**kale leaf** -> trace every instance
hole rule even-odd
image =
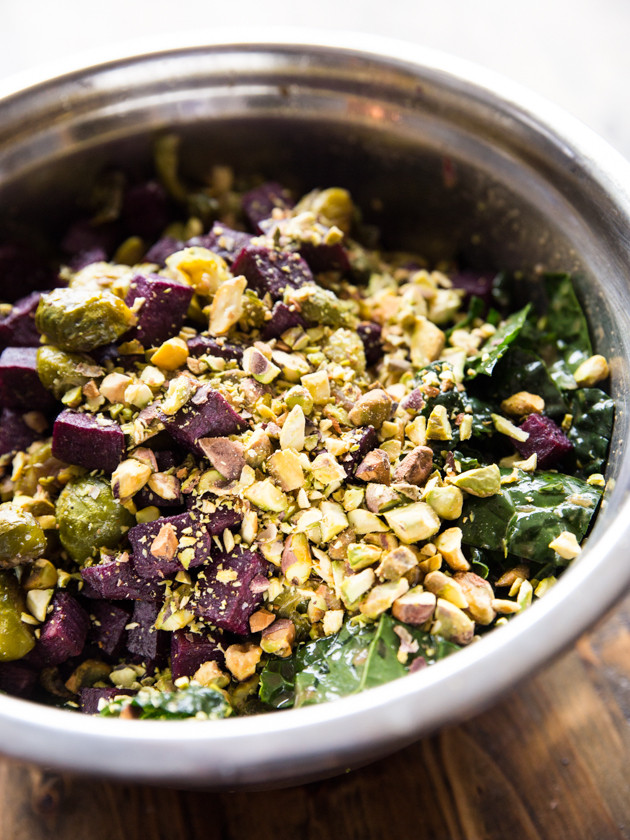
[[[575,391],[571,407],[573,420],[568,436],[573,445],[577,468],[580,474],[587,476],[602,471],[605,463],[611,438],[614,419],[614,401],[609,395],[597,388],[587,388]]]
[[[166,691],[159,692],[152,689],[140,689],[136,695],[132,697],[117,699],[111,702],[101,710],[100,714],[106,717],[119,717],[123,709],[129,708],[133,716],[139,719],[170,720],[193,718],[198,717],[205,720],[214,720],[228,717],[232,710],[223,693],[213,688],[192,684],[190,686],[172,692]]]
[[[298,648],[289,659],[268,661],[261,674],[260,695],[262,702],[277,709],[307,705],[334,700],[375,686],[384,684],[405,675],[414,659],[422,656],[429,665],[458,649],[458,646],[398,621],[384,613],[377,624],[364,625],[348,621],[336,635],[315,640]],[[403,664],[398,659],[400,639],[393,629],[398,626],[405,629],[417,645],[417,651]]]
[[[508,317],[490,338],[482,346],[477,356],[467,361],[467,378],[473,378],[481,374],[488,376],[492,375],[495,366],[507,351],[508,347],[518,336],[523,328],[531,308],[531,304],[527,304],[524,308]]]
[[[601,490],[576,477],[554,472],[541,472],[530,474],[516,470],[517,479],[514,483],[503,484],[502,493],[488,498],[467,497],[459,524],[462,529],[464,544],[492,551],[502,550],[505,555],[509,553],[532,562],[563,565],[564,561],[548,546],[562,531],[572,532],[579,541],[584,537],[601,497]],[[501,469],[503,477],[511,475],[511,470]]]

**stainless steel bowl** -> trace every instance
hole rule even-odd
[[[256,171],[302,187],[335,184],[349,185],[369,219],[383,228],[386,241],[436,258],[459,251],[481,266],[523,269],[526,283],[540,268],[576,271],[597,348],[611,359],[618,411],[605,502],[586,550],[543,600],[499,630],[447,660],[404,679],[328,705],[206,724],[195,722],[143,722],[97,719],[0,696],[0,747],[6,754],[75,771],[185,786],[226,787],[292,784],[335,773],[385,754],[439,728],[475,714],[566,647],[613,604],[630,582],[626,548],[630,534],[630,455],[622,443],[630,437],[628,406],[630,366],[630,166],[583,126],[531,94],[466,63],[405,44],[356,37],[341,44],[325,37],[312,44],[280,39],[267,43],[235,40],[148,50],[74,70],[0,86],[0,191],[2,219],[26,219],[54,232],[91,177],[105,164],[123,161],[141,166],[149,159],[152,136],[164,128],[182,135],[184,167],[199,174],[213,162],[232,163],[241,171]]]

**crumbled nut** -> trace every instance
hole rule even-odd
[[[511,587],[517,579],[527,579],[529,576],[529,570],[527,566],[523,565],[520,565],[508,570],[502,574],[495,584],[498,587]]]
[[[168,523],[163,525],[151,544],[150,550],[153,555],[159,559],[169,561],[173,559],[178,547],[178,539],[172,524]]]
[[[444,531],[434,539],[434,543],[437,549],[444,558],[449,566],[456,571],[467,571],[470,567],[461,549],[462,537],[463,536],[461,528],[455,527]]]
[[[418,565],[418,558],[410,548],[406,546],[400,546],[384,554],[376,571],[377,576],[382,580],[397,580]]]
[[[433,571],[426,575],[423,582],[424,588],[438,596],[450,602],[459,608],[464,609],[468,608],[468,602],[460,585],[451,576],[439,571]]]
[[[231,275],[226,263],[219,255],[208,249],[197,246],[185,248],[170,255],[166,260],[167,267],[172,270],[181,281],[193,287],[198,294],[208,296],[216,292],[221,284],[230,280]]]
[[[216,470],[228,481],[238,480],[246,463],[241,444],[226,437],[217,437],[213,438],[201,438],[198,443],[205,456]]]
[[[498,613],[502,615],[507,615],[514,614],[520,611],[520,607],[517,602],[504,599],[495,599],[492,600],[492,608]]]
[[[360,612],[370,618],[375,619],[391,607],[394,602],[408,591],[409,587],[408,581],[403,577],[396,581],[389,581],[385,583],[374,586],[369,592],[364,600],[360,605]]]
[[[273,449],[269,435],[262,429],[258,428],[253,431],[246,444],[245,453],[244,453],[247,464],[251,467],[255,468],[260,467],[271,454]]]
[[[452,431],[447,410],[444,405],[437,405],[432,409],[427,422],[426,437],[430,440],[452,440]]]
[[[414,587],[395,601],[392,606],[392,613],[395,618],[407,624],[416,625],[422,625],[432,617],[436,606],[437,600],[435,594],[423,590],[422,587]]]
[[[311,472],[316,481],[327,486],[335,482],[342,481],[346,478],[346,474],[345,470],[337,461],[331,453],[323,452],[315,458],[311,464]]]
[[[178,337],[167,339],[152,355],[151,358],[151,363],[159,368],[166,370],[175,370],[181,367],[185,364],[189,354],[187,343]]]
[[[162,499],[172,501],[180,498],[181,490],[180,480],[176,476],[165,473],[157,472],[152,474],[148,481],[149,489]]]
[[[288,619],[276,619],[273,623],[262,631],[261,646],[266,653],[273,654],[281,658],[285,658],[291,655],[292,651],[292,646],[295,641],[296,634],[295,627],[292,621]]]
[[[355,478],[367,482],[376,482],[387,485],[391,482],[389,455],[381,449],[375,449],[368,453],[358,466],[355,472]]]
[[[153,394],[150,388],[142,382],[138,381],[128,385],[124,392],[123,398],[123,402],[141,409],[146,407],[153,399]]]
[[[340,609],[329,609],[324,615],[322,623],[323,627],[323,631],[326,636],[333,635],[339,631],[343,624],[344,614],[344,610]]]
[[[391,415],[393,408],[393,404],[389,395],[383,389],[374,389],[362,395],[357,401],[348,415],[350,421],[355,427],[371,425],[378,430],[381,427],[384,421],[388,420]]]
[[[514,416],[519,417],[533,413],[538,414],[542,414],[545,407],[545,402],[543,398],[539,396],[526,391],[520,391],[501,401],[501,410],[507,414]]]
[[[431,627],[431,634],[439,635],[456,644],[465,645],[473,640],[475,623],[462,610],[448,600],[438,597],[434,615],[434,621]]]
[[[433,452],[431,448],[426,446],[418,446],[407,455],[397,467],[394,473],[394,482],[403,482],[419,486],[423,485],[426,481],[431,473],[433,468]]]
[[[599,382],[605,380],[610,374],[610,369],[607,361],[605,357],[601,355],[594,355],[582,362],[578,367],[574,373],[574,377],[579,387],[592,387]]]
[[[494,595],[491,585],[484,579],[472,572],[457,572],[454,576],[468,602],[467,610],[472,619],[476,622],[483,625],[488,625],[495,619],[495,612],[492,606]]]
[[[410,350],[411,360],[413,364],[419,367],[423,367],[439,357],[444,347],[445,341],[445,335],[443,331],[433,323],[423,316],[416,320],[416,324],[411,339]]]
[[[253,613],[250,617],[249,620],[250,631],[253,633],[260,632],[271,625],[276,620],[276,616],[272,613],[265,609],[261,608]]]
[[[269,459],[268,464],[269,472],[276,482],[277,481],[283,491],[289,492],[303,487],[305,479],[303,470],[298,454],[291,449],[277,450]]]
[[[581,553],[581,547],[574,534],[568,531],[562,531],[556,538],[549,543],[549,547],[564,559],[569,560],[575,559]]]
[[[257,665],[261,659],[262,651],[261,647],[253,643],[232,644],[225,650],[225,663],[227,668],[238,681],[243,681],[251,677],[255,674]]]
[[[327,370],[321,370],[314,373],[306,375],[302,377],[302,384],[309,392],[313,401],[317,405],[326,405],[330,400],[330,385]]]
[[[302,585],[308,580],[312,567],[312,559],[307,536],[303,533],[294,533],[287,537],[282,554],[281,565],[281,569],[287,580],[294,585]]]
[[[283,423],[279,438],[280,445],[281,449],[292,449],[298,451],[302,450],[304,446],[305,436],[305,418],[304,413],[300,405],[296,404],[291,410]]]
[[[194,681],[204,686],[223,685],[227,684],[229,679],[220,668],[216,661],[210,660],[201,664],[192,677]]]
[[[264,384],[269,384],[281,373],[280,368],[274,364],[256,347],[248,347],[244,352],[242,362],[242,366],[244,371],[249,374],[257,381]]]
[[[243,295],[247,285],[246,277],[240,276],[221,283],[215,294],[210,308],[209,333],[216,336],[225,335],[236,324],[243,314]]]
[[[127,501],[146,484],[152,475],[152,468],[146,464],[142,463],[134,458],[130,458],[120,463],[112,475],[112,479],[111,483],[114,494],[122,501]]]

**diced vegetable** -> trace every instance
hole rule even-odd
[[[118,424],[103,416],[97,416],[68,409],[58,414],[53,427],[53,455],[60,460],[88,468],[113,472],[124,458],[125,444],[124,436]]]
[[[0,356],[0,405],[14,409],[21,409],[25,411],[40,410],[47,411],[54,405],[54,401],[42,384],[37,373],[37,347],[6,347]]]
[[[231,270],[236,275],[243,274],[248,282],[248,286],[262,296],[268,292],[274,299],[282,298],[284,291],[287,287],[297,289],[313,281],[313,277],[308,264],[296,253],[288,253],[261,246],[249,245],[243,248],[235,260]]]
[[[203,454],[199,447],[199,439],[207,437],[220,437],[238,433],[246,427],[246,421],[235,411],[221,394],[210,386],[202,386],[180,410],[172,416],[165,417],[164,421],[167,429],[176,442],[188,449]]]
[[[192,287],[154,275],[136,275],[131,281],[125,301],[128,307],[134,307],[137,317],[137,325],[129,334],[130,339],[136,338],[145,347],[156,346],[173,336],[177,335],[184,321],[193,293]],[[134,304],[141,298],[143,302],[138,310],[135,310]]]
[[[37,347],[40,343],[40,336],[35,324],[35,313],[41,296],[39,292],[34,292],[29,295],[15,302],[9,314],[0,319],[0,346],[27,347]]]
[[[58,591],[51,602],[51,611],[41,629],[41,633],[32,654],[35,661],[47,666],[54,665],[64,662],[71,657],[78,656],[82,651],[86,640],[89,627],[89,619],[87,614],[77,601],[68,592]]]

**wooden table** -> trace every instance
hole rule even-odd
[[[270,793],[194,793],[80,779],[0,760],[0,840],[268,840],[476,840],[615,840],[630,836],[630,601],[629,597],[591,633],[581,638],[573,650],[489,711],[460,726],[453,727],[366,768],[327,781]]]

